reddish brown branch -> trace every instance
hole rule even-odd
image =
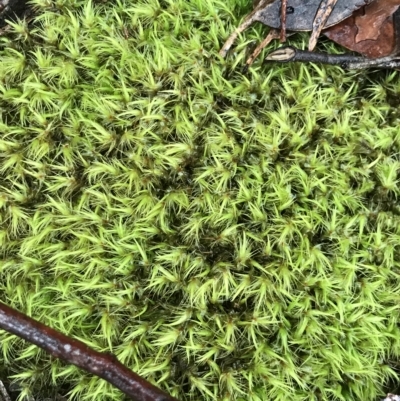
[[[286,41],[286,32],[287,12],[287,0],[282,0],[281,3],[281,25],[280,38],[280,42],[282,43]]]
[[[52,355],[87,371],[104,379],[119,389],[135,401],[178,401],[171,396],[166,394],[119,362],[115,356],[108,354],[95,351],[80,341],[69,337],[27,316],[0,302],[0,328],[18,336],[38,346],[48,352]]]

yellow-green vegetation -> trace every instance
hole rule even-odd
[[[240,72],[247,55],[266,32],[257,25],[241,36],[226,61],[217,56],[220,46],[251,7],[247,0],[125,0],[102,2],[79,0],[34,0],[38,15],[33,23],[17,22],[0,43],[0,237],[1,261],[0,300],[100,350],[114,352],[123,363],[181,400],[271,401],[355,400],[372,401],[382,396],[388,380],[396,384],[400,357],[400,216],[398,174],[400,166],[399,102],[400,86],[399,72],[345,72],[337,67],[319,67],[315,65],[262,65],[259,59],[245,76]],[[71,400],[90,401],[123,400],[121,393],[104,381],[55,360],[28,343],[2,331],[0,363],[21,387],[20,401],[27,393],[40,397],[51,389],[66,388]],[[321,41],[319,50],[340,51],[337,46]],[[308,35],[302,34],[291,42],[304,47]]]

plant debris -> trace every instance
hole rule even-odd
[[[106,380],[118,388],[135,401],[177,401],[176,399],[168,395],[129,369],[118,361],[116,357],[111,354],[102,353],[95,351],[79,340],[73,339],[23,314],[0,302],[0,328],[16,335],[36,345],[50,353],[53,356],[64,360]]]
[[[311,36],[309,41],[308,52],[312,52],[321,33],[339,44],[368,58],[376,60],[372,62],[364,62],[364,57],[349,55],[337,59],[333,56],[324,55],[320,56],[307,55],[302,51],[297,51],[292,48],[281,48],[266,57],[266,61],[284,62],[291,61],[308,61],[332,64],[340,64],[346,68],[367,68],[371,66],[382,68],[397,68],[400,64],[400,60],[397,56],[399,48],[398,41],[400,29],[400,18],[398,11],[400,4],[400,0],[318,0],[307,2],[300,0],[261,0],[255,4],[253,11],[247,16],[239,27],[227,40],[220,50],[220,55],[225,57],[237,36],[254,22],[261,22],[271,28],[270,32],[266,38],[255,50],[246,63],[246,68],[251,65],[264,47],[276,38],[280,38],[282,43],[286,38],[286,29],[292,32],[311,31]]]
[[[387,57],[397,51],[396,44],[396,28],[394,24],[394,16],[400,5],[400,0],[375,0],[373,3],[355,12],[352,16],[338,24],[325,30],[324,32],[325,36],[346,48],[361,54],[369,58]]]

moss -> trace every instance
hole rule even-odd
[[[399,266],[400,212],[397,200],[400,138],[398,129],[400,84],[397,72],[344,72],[340,68],[297,65],[263,66],[256,62],[245,77],[240,71],[253,42],[261,39],[266,30],[256,26],[238,40],[233,54],[223,61],[217,54],[220,46],[248,8],[245,1],[196,0],[91,2],[77,0],[53,1],[34,0],[39,12],[33,25],[15,23],[10,34],[1,38],[0,101],[0,199],[1,299],[64,332],[81,339],[99,350],[114,352],[122,362],[182,400],[372,400],[382,395],[386,381],[396,379],[399,353]],[[43,393],[46,386],[68,388],[71,400],[123,400],[122,394],[105,382],[54,360],[30,345],[3,332],[0,359],[23,389],[21,395]],[[321,40],[320,47],[332,52],[341,49]],[[303,46],[307,36],[298,35],[291,42]]]

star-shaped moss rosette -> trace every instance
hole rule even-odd
[[[70,0],[55,2],[35,1],[38,14],[32,24],[15,23],[9,35],[1,37],[0,100],[0,197],[1,301],[101,351],[114,353],[122,363],[179,400],[377,400],[396,390],[399,354],[399,234],[398,179],[400,139],[398,129],[400,84],[397,71],[343,72],[342,68],[284,64],[269,68],[255,64],[245,77],[238,68],[265,34],[261,26],[252,28],[236,41],[235,56],[224,60],[217,55],[220,47],[250,8],[246,1],[198,0],[93,2]],[[57,361],[15,337],[2,332],[0,355],[5,374],[20,387],[20,399],[28,395],[44,398],[55,389],[70,400],[123,400],[121,393],[106,382]],[[339,46],[321,41],[319,48],[330,53],[339,52]],[[304,48],[308,37],[301,34],[288,43]]]

